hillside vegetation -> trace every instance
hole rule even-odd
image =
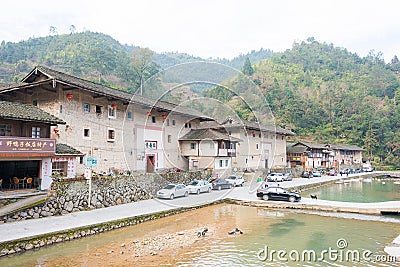
[[[372,52],[363,58],[342,48],[335,47],[331,44],[321,43],[312,38],[294,44],[292,48],[282,53],[274,53],[270,50],[263,49],[238,56],[232,60],[220,59],[203,59],[183,53],[157,53],[131,45],[123,45],[106,34],[90,32],[76,33],[35,38],[16,43],[2,41],[0,45],[0,83],[20,81],[35,65],[44,65],[57,70],[118,89],[134,92],[140,87],[140,82],[159,71],[182,63],[200,61],[211,61],[221,63],[243,71],[251,81],[261,89],[265,99],[255,99],[251,106],[264,110],[266,101],[276,120],[276,124],[293,130],[299,139],[320,142],[343,143],[358,145],[366,149],[370,157],[392,165],[400,166],[400,118],[399,103],[400,99],[399,80],[400,63],[396,56],[389,64],[384,62],[380,53]],[[214,98],[232,106],[241,118],[253,120],[252,111],[235,94],[250,94],[253,89],[245,86],[243,75],[238,75],[221,86],[210,88],[198,86],[192,93]],[[201,80],[216,80],[221,73],[214,71],[208,71],[209,76]],[[192,67],[190,75],[197,73],[196,65]],[[198,68],[205,67],[199,64]],[[185,78],[181,73],[176,73]],[[181,71],[178,67],[175,71]],[[141,63],[144,69],[140,68]]]
[[[331,44],[320,43],[311,38],[306,41],[294,44],[292,49],[276,54],[269,59],[261,62],[254,66],[254,72],[250,78],[260,87],[275,116],[276,124],[291,129],[298,134],[296,138],[319,142],[341,143],[358,145],[366,149],[368,156],[391,165],[400,166],[400,110],[399,106],[400,96],[398,71],[399,63],[395,57],[390,64],[385,64],[380,55],[372,51],[365,59],[342,48],[335,47]],[[243,111],[243,105],[236,106],[231,94],[220,87],[207,90],[206,94],[232,105],[234,109],[240,110],[240,114],[247,116],[252,113]],[[225,84],[229,88],[234,88],[238,83],[237,78]]]

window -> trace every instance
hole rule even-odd
[[[107,141],[113,142],[114,140],[115,142],[115,131],[114,129],[110,129],[109,127],[107,134]]]
[[[229,133],[227,134],[232,135],[232,132],[230,131],[227,132]]]
[[[68,163],[67,161],[56,161],[58,162],[53,162],[52,165],[52,171],[55,171],[61,173],[65,176],[67,175],[67,171]]]
[[[32,138],[40,138],[40,127],[32,127]]]
[[[11,125],[5,124],[0,124],[0,136],[11,136]]]
[[[90,134],[90,129],[86,128],[84,128],[83,131],[83,136],[86,138],[90,138],[91,137]]]
[[[127,111],[127,119],[132,119],[132,115],[131,111]]]
[[[259,138],[261,138],[261,132],[259,135]]]
[[[198,167],[199,161],[195,160],[193,162],[193,167]]]
[[[170,135],[168,135],[167,138],[168,143],[171,143],[171,140],[172,136]]]
[[[172,120],[172,125],[175,126],[176,125],[176,121],[174,120]]]
[[[113,107],[109,105],[108,108],[108,117],[111,118],[116,118],[116,108],[113,108]]]
[[[38,106],[38,100],[33,100],[32,104],[35,106]]]
[[[213,141],[210,141],[210,149],[214,149],[215,146]]]
[[[225,160],[225,166],[228,167],[229,163],[229,161],[227,160]]]
[[[96,114],[101,114],[102,112],[102,106],[96,105]]]
[[[90,111],[90,104],[88,103],[83,103],[83,111],[87,113],[91,112]]]
[[[61,114],[63,110],[63,106],[61,104],[59,108],[59,113]]]
[[[152,116],[152,123],[156,123],[156,117],[154,116]]]
[[[219,167],[223,167],[223,160],[219,160]]]
[[[230,149],[235,149],[235,144],[234,143],[230,143]]]
[[[79,157],[79,164],[83,164],[83,161],[84,157]]]
[[[166,120],[166,125],[169,126],[169,119]]]
[[[185,128],[188,128],[188,123],[185,123]]]
[[[190,145],[191,149],[196,149],[196,143],[191,143]]]
[[[256,146],[256,150],[259,150],[259,144],[257,142]]]
[[[253,137],[255,137],[255,133],[253,133]]]

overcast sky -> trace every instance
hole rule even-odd
[[[0,40],[16,42],[30,38],[49,35],[50,26],[56,27],[59,34],[69,33],[70,25],[74,25],[77,31],[88,30],[107,34],[123,44],[130,44],[149,48],[157,52],[173,52],[178,51],[205,58],[231,58],[260,48],[271,49],[277,52],[292,48],[293,42],[301,42],[311,36],[320,42],[332,43],[336,46],[343,47],[364,57],[371,49],[383,53],[386,63],[396,55],[400,56],[400,1],[394,0],[256,0],[155,0],[127,1],[117,0],[109,1],[67,0],[63,1],[51,0],[1,0],[0,5]]]

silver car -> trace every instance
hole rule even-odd
[[[169,184],[157,192],[157,197],[159,198],[174,199],[175,197],[179,197],[183,196],[187,197],[189,194],[189,190],[185,185],[181,184]]]
[[[235,186],[243,186],[244,182],[245,182],[243,177],[242,176],[234,175],[230,175],[230,176],[226,178],[226,180]]]
[[[212,190],[212,186],[208,181],[202,180],[195,180],[191,182],[187,187],[189,191],[189,193],[195,194],[199,194],[202,192],[211,192]]]

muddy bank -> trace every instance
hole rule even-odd
[[[234,219],[230,220],[219,220],[219,213],[230,214],[234,215],[232,205],[221,204],[187,212],[183,215],[174,215],[156,220],[143,223],[139,225],[127,227],[103,234],[109,236],[101,238],[108,240],[107,244],[102,245],[76,252],[67,256],[62,256],[43,258],[27,266],[41,266],[45,267],[56,266],[99,266],[99,264],[107,266],[153,266],[168,265],[173,266],[178,262],[182,261],[186,251],[193,251],[206,245],[211,243],[218,242],[227,238],[236,237],[228,234],[233,229],[241,226],[236,224]],[[128,231],[131,233],[124,237],[118,237],[120,231]],[[199,236],[197,234],[206,228],[209,230],[203,235]],[[156,224],[161,225],[165,226],[161,228],[154,228]],[[117,236],[114,241],[113,235]]]

